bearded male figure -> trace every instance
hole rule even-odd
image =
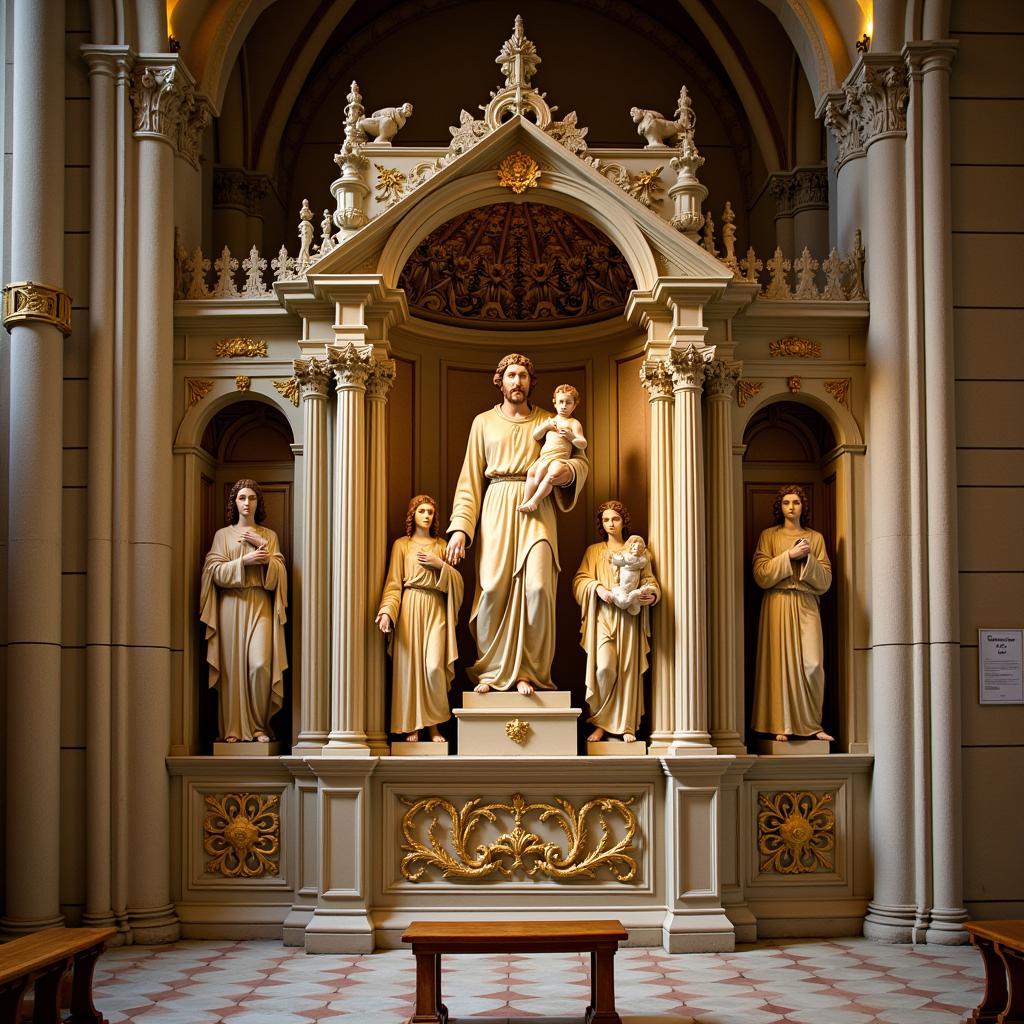
[[[552,689],[551,668],[554,653],[556,585],[559,569],[555,505],[564,512],[572,509],[581,493],[589,469],[585,454],[577,450],[567,461],[573,472],[572,481],[541,500],[535,512],[520,512],[527,472],[541,449],[533,435],[538,425],[553,415],[529,404],[529,394],[537,380],[531,359],[514,352],[500,360],[492,381],[502,394],[502,403],[474,418],[451,511],[446,559],[454,566],[464,557],[467,545],[476,543],[477,583],[470,624],[479,657],[469,671],[478,692],[515,688],[521,693]]]

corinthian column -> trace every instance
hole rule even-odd
[[[366,731],[366,660],[367,616],[366,447],[366,384],[372,368],[371,346],[350,343],[344,347],[327,345],[327,356],[336,379],[337,403],[334,459],[332,652],[331,667],[331,727],[325,754],[369,755]]]
[[[674,404],[673,476],[676,548],[675,553],[675,725],[671,752],[675,754],[713,754],[708,726],[708,699],[706,643],[704,487],[702,457],[701,393],[706,366],[714,357],[715,348],[688,343],[671,349],[670,360],[673,376]]]
[[[707,496],[709,569],[708,577],[710,616],[711,741],[721,753],[745,754],[737,662],[737,604],[738,586],[735,555],[736,515],[732,467],[731,409],[742,365],[718,359],[709,365],[705,386],[708,440]]]
[[[654,570],[661,586],[662,598],[652,610],[651,664],[652,668],[650,753],[666,754],[673,739],[675,712],[674,673],[674,626],[673,615],[675,595],[675,550],[672,518],[673,490],[672,430],[673,426],[673,383],[672,372],[666,360],[646,360],[640,370],[641,381],[648,393],[650,405],[650,467],[649,546],[653,556]]]
[[[328,521],[327,419],[326,406],[332,372],[327,360],[315,358],[294,360],[293,369],[302,391],[304,426],[303,457],[305,473],[303,483],[302,563],[304,575],[301,593],[302,613],[302,672],[300,702],[300,726],[296,750],[320,749],[328,740],[329,674],[328,630],[329,626],[329,599],[327,575]]]
[[[0,928],[7,936],[60,925],[60,807],[62,414],[63,336],[70,330],[71,300],[63,290],[64,78],[52,69],[64,67],[64,4],[57,1],[17,0],[13,5],[13,118],[11,272],[14,283],[4,288],[4,324],[10,333],[10,393],[7,575],[6,780],[6,908]]]
[[[385,663],[384,638],[373,620],[374,613],[379,601],[386,569],[387,545],[387,495],[386,400],[395,378],[395,361],[390,359],[374,359],[367,382],[366,410],[368,443],[367,452],[367,510],[368,514],[366,560],[368,576],[367,608],[366,691],[366,730],[371,753],[378,755],[389,753],[385,720]]]

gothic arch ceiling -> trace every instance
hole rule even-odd
[[[399,286],[405,290],[412,315],[452,325],[509,329],[592,323],[622,315],[629,292],[637,286],[624,256],[598,228],[578,216],[549,205],[528,202],[491,204],[460,214],[430,233],[411,254],[399,278]]]

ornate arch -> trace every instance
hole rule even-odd
[[[733,445],[742,445],[748,425],[757,413],[768,406],[783,401],[806,405],[822,416],[833,431],[837,446],[855,449],[864,447],[863,435],[860,426],[850,409],[840,404],[825,392],[823,381],[808,378],[804,378],[801,390],[793,394],[788,388],[785,379],[767,380],[762,390],[744,406],[734,409],[733,422]]]
[[[233,378],[216,379],[213,387],[205,398],[188,408],[179,422],[174,441],[174,451],[178,452],[200,447],[207,427],[216,415],[223,409],[238,402],[253,401],[269,405],[282,414],[288,423],[292,433],[293,443],[303,443],[303,420],[301,410],[282,398],[273,388],[269,379],[253,378],[250,391],[237,391]]]

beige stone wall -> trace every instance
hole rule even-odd
[[[960,42],[951,82],[953,246],[962,666],[965,901],[970,914],[979,918],[1019,917],[1024,911],[1024,878],[1020,871],[1020,851],[1024,846],[1024,820],[1007,795],[1024,770],[1024,707],[981,707],[978,702],[978,628],[1024,626],[1024,308],[1016,271],[1024,262],[1024,210],[1017,199],[1024,185],[1024,76],[1024,6],[955,0],[951,14],[951,37]]]

